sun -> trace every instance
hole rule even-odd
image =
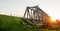
[[[53,16],[52,18],[51,16],[52,20],[56,20],[56,19],[60,20],[60,16]]]
[[[52,17],[51,20],[56,20],[58,18]]]
[[[51,20],[51,22],[56,22],[57,18],[56,17],[52,17]]]

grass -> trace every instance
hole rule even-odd
[[[4,15],[0,15],[0,31],[36,31],[35,27],[33,25],[28,19],[19,17],[9,16]]]
[[[37,27],[39,26],[33,25],[33,23],[32,22],[25,18],[17,17],[4,15],[0,15],[0,31],[60,31],[60,29],[56,29],[55,27],[53,28],[48,28],[46,29],[41,26]]]

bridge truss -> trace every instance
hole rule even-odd
[[[49,15],[42,10],[42,9],[37,6],[28,7],[28,5],[24,14],[24,17],[29,19],[33,22],[40,23],[44,23],[48,22],[48,21],[50,17],[51,16],[47,16]]]

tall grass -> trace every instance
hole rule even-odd
[[[27,19],[18,17],[8,16],[4,15],[0,15],[0,31],[36,31],[36,30],[31,22]]]

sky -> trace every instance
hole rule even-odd
[[[34,6],[38,5],[40,8],[50,16],[56,19],[60,19],[60,0],[0,0],[0,14],[11,15],[12,14],[14,16],[24,17],[23,16],[27,6]]]

